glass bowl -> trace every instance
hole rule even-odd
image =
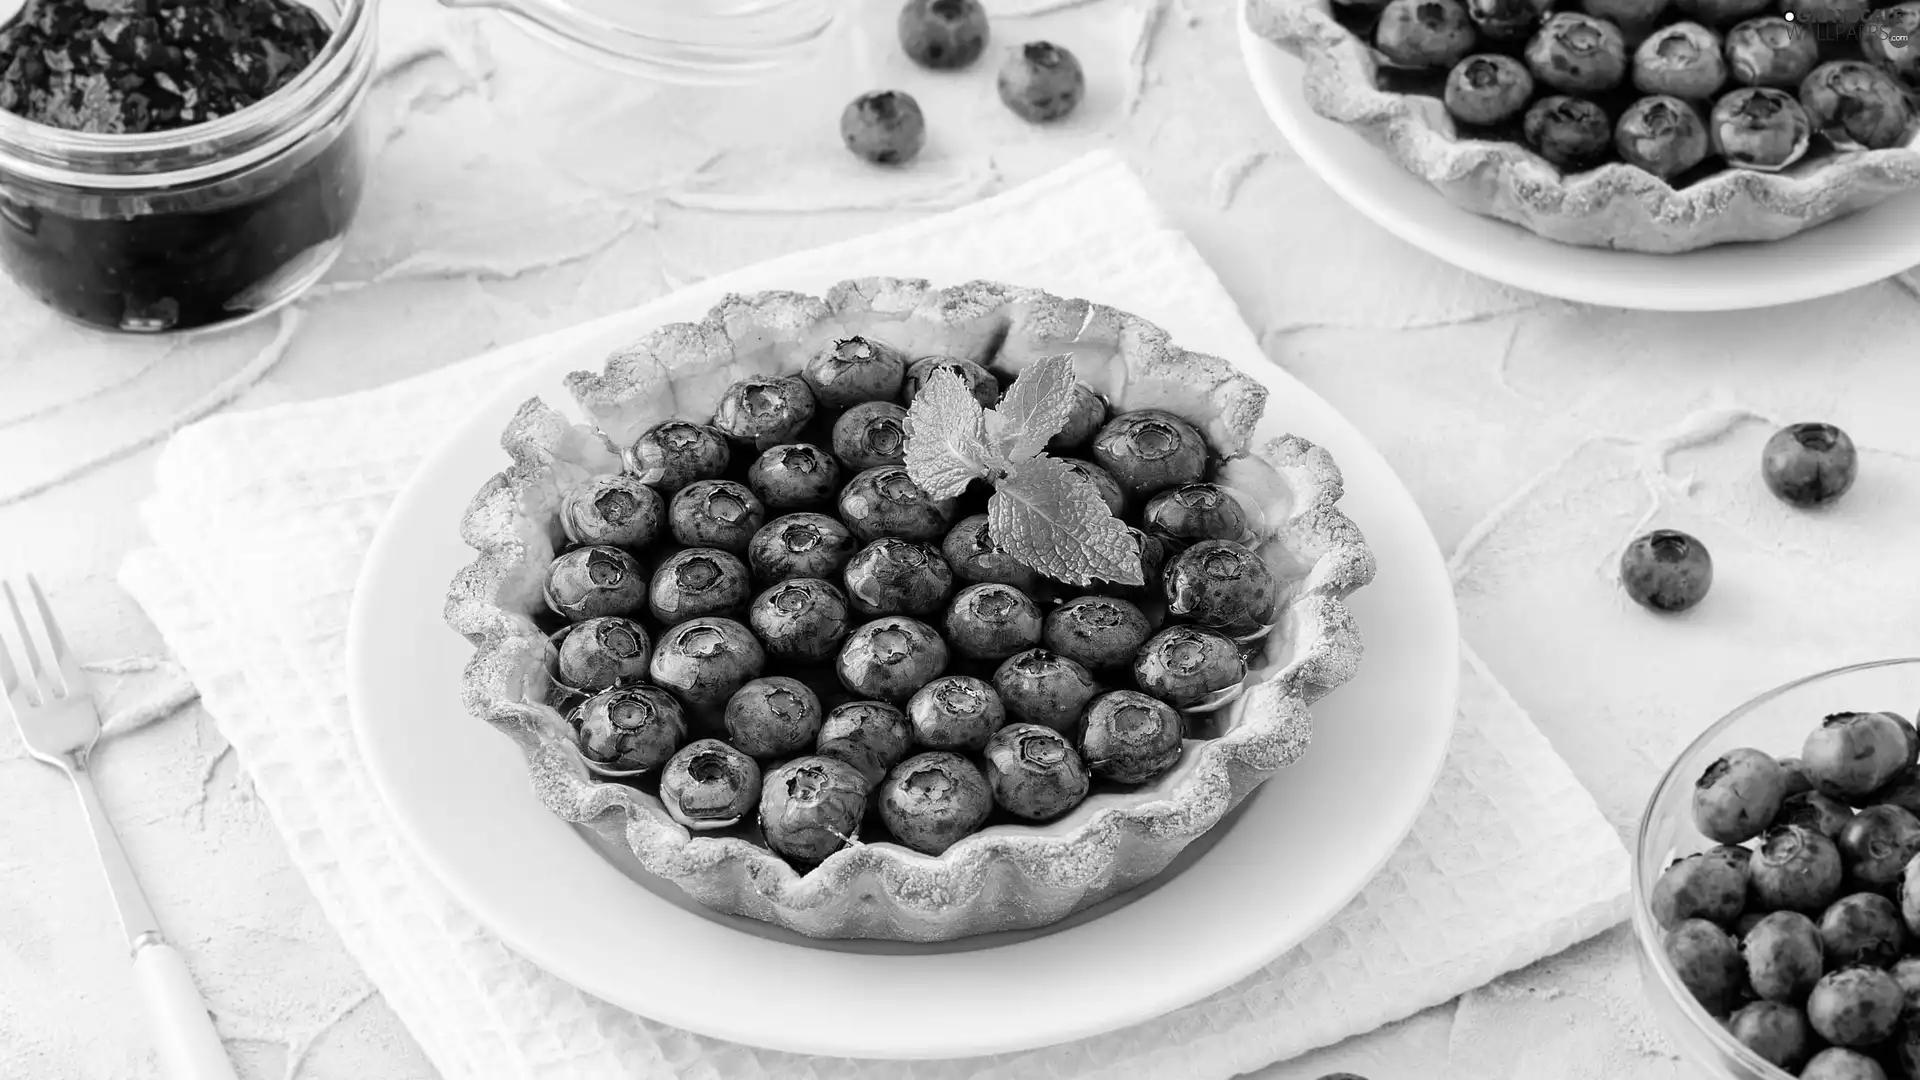
[[[486,8],[500,11],[521,30],[602,67],[676,84],[725,85],[748,83],[773,76],[816,57],[847,5],[843,0],[440,0],[449,8]]]
[[[1632,870],[1632,922],[1645,989],[1651,1005],[1679,1051],[1704,1076],[1741,1080],[1793,1080],[1793,1075],[1769,1063],[1738,1042],[1687,990],[1663,952],[1663,932],[1652,916],[1650,898],[1655,883],[1671,859],[1715,846],[1694,828],[1690,796],[1698,778],[1722,753],[1749,746],[1779,756],[1797,756],[1809,731],[1827,714],[1845,711],[1892,711],[1909,718],[1920,699],[1920,658],[1898,658],[1843,667],[1795,680],[1750,700],[1714,723],[1685,749],[1661,779],[1640,822]]]

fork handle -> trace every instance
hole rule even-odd
[[[232,1064],[217,1033],[207,1007],[179,951],[156,935],[148,934],[136,945],[133,957],[135,976],[145,1000],[163,1080],[237,1080]]]

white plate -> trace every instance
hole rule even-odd
[[[1097,914],[1008,943],[972,941],[945,948],[812,942],[748,920],[714,916],[550,814],[533,797],[519,749],[463,711],[457,686],[471,647],[441,622],[445,587],[473,555],[457,538],[458,518],[475,491],[506,463],[498,438],[518,403],[535,394],[571,410],[560,379],[569,370],[600,367],[609,351],[662,322],[697,319],[724,293],[782,287],[822,293],[832,281],[764,266],[699,286],[637,311],[512,348],[523,376],[451,434],[397,498],[362,571],[349,624],[349,686],[358,738],[373,775],[413,845],[475,916],[520,953],[584,990],[654,1020],[734,1042],[796,1052],[868,1058],[940,1058],[1017,1051],[1099,1034],[1176,1009],[1241,979],[1300,941],[1349,902],[1407,834],[1441,767],[1455,715],[1458,627],[1450,584],[1435,544],[1414,502],[1378,453],[1330,406],[1244,345],[1235,360],[1274,389],[1271,407],[1288,428],[1331,449],[1346,474],[1344,508],[1361,526],[1378,553],[1379,577],[1353,603],[1368,649],[1359,677],[1314,707],[1316,739],[1302,761],[1272,779],[1191,865]],[[1219,342],[1248,340],[1167,311],[1140,310],[1191,348],[1220,352]]]
[[[1907,192],[1866,210],[1787,239],[1770,243],[1724,245],[1679,255],[1656,255],[1569,246],[1540,238],[1515,225],[1459,209],[1355,133],[1314,113],[1303,95],[1303,62],[1253,32],[1239,0],[1240,39],[1245,64],[1264,108],[1298,154],[1344,201],[1397,237],[1453,265],[1510,286],[1577,302],[1658,311],[1728,311],[1765,307],[1824,297],[1873,283],[1920,264],[1920,192]]]

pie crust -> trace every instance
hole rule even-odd
[[[479,491],[462,520],[462,538],[480,553],[450,587],[445,618],[476,647],[462,686],[467,709],[512,737],[527,756],[535,793],[555,814],[625,843],[644,867],[716,911],[752,917],[814,937],[933,941],[1045,925],[1149,880],[1269,776],[1300,757],[1310,738],[1309,704],[1352,677],[1362,646],[1344,598],[1373,578],[1375,561],[1359,530],[1337,508],[1342,478],[1328,452],[1292,435],[1252,446],[1267,391],[1222,359],[1182,351],[1157,327],[1113,308],[988,281],[937,290],[922,280],[871,278],[839,283],[822,299],[791,292],[728,296],[702,322],[667,325],[612,356],[601,373],[577,372],[566,383],[592,424],[577,424],[535,398],[523,405],[502,439],[513,464]],[[564,490],[587,477],[620,469],[619,450],[648,426],[672,417],[706,417],[725,386],[747,374],[792,370],[832,339],[858,332],[916,355],[953,355],[1012,372],[1043,356],[1072,353],[1079,376],[1121,409],[1166,408],[1201,424],[1216,453],[1232,455],[1221,476],[1267,508],[1268,524],[1260,551],[1283,583],[1282,604],[1264,661],[1240,699],[1221,713],[1219,737],[1189,743],[1177,766],[1146,786],[1095,793],[1065,818],[1043,826],[989,826],[934,858],[889,842],[855,843],[803,876],[777,855],[739,836],[692,833],[670,819],[654,795],[590,775],[559,712],[547,705],[549,640],[535,623],[547,567],[563,539],[556,514]]]
[[[1334,19],[1329,0],[1245,0],[1248,22],[1259,35],[1304,60],[1304,95],[1316,114],[1351,128],[1462,209],[1517,224],[1538,235],[1566,244],[1652,253],[1678,253],[1726,243],[1780,239],[1875,204],[1920,184],[1920,150],[1912,146],[1849,152],[1832,150],[1773,174],[1730,167],[1679,190],[1639,167],[1615,162],[1581,173],[1565,174],[1523,144],[1459,138],[1453,121],[1438,98],[1385,92],[1376,86],[1377,58],[1371,47]]]

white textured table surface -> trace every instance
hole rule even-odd
[[[1361,220],[1305,169],[1265,120],[1240,69],[1226,0],[1096,0],[997,25],[998,45],[1045,35],[1081,53],[1094,90],[1081,114],[1053,130],[1029,129],[1000,110],[987,72],[939,79],[912,71],[885,46],[847,49],[831,74],[801,85],[706,93],[648,87],[584,68],[494,22],[448,17],[422,0],[388,0],[385,76],[370,107],[387,138],[347,254],[322,288],[291,313],[222,339],[182,345],[85,337],[0,283],[0,566],[38,570],[82,651],[105,661],[115,735],[97,759],[105,797],[164,922],[189,955],[247,1079],[414,1080],[432,1071],[324,923],[219,737],[165,661],[158,637],[112,580],[122,556],[140,542],[132,509],[149,488],[153,448],[170,427],[216,408],[246,408],[367,388],[660,295],[679,284],[966,201],[1105,145],[1119,150],[1215,265],[1277,361],[1343,408],[1399,469],[1455,563],[1465,633],[1586,781],[1626,838],[1664,761],[1717,714],[1786,677],[1854,660],[1920,651],[1911,549],[1920,532],[1920,431],[1908,414],[1920,394],[1920,289],[1898,280],[1807,306],[1728,316],[1655,316],[1567,306],[1487,285],[1424,257]],[[125,1080],[153,1075],[117,929],[65,784],[0,729],[0,1079]],[[1413,1020],[1262,1074],[1292,1080],[1348,1068],[1376,1079],[1670,1078],[1682,1075],[1644,1013],[1624,929]],[[1864,447],[1861,483],[1834,512],[1802,516],[1773,502],[1758,481],[1757,456],[1771,421],[1837,421]],[[1690,616],[1657,620],[1627,603],[1610,577],[1618,545],[1650,520],[1695,532],[1717,556],[1715,593]],[[881,84],[911,90],[927,108],[932,137],[924,159],[899,174],[861,170],[839,147],[834,124],[846,98]]]

